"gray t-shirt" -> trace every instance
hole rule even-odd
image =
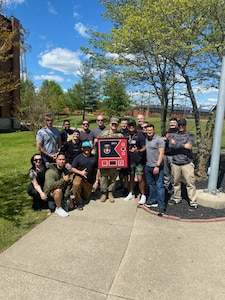
[[[57,128],[55,127],[50,128],[44,127],[37,132],[36,139],[37,142],[41,142],[42,143],[42,147],[46,150],[44,151],[48,152],[49,154],[53,154],[57,152],[58,148],[58,142],[60,139],[60,134]]]
[[[159,136],[155,134],[151,140],[150,141],[147,137],[146,140],[146,165],[150,167],[154,167],[156,166],[159,154],[158,149],[161,148],[165,148],[165,141]]]
[[[91,130],[90,136],[90,140],[93,141],[94,141],[94,139],[98,137],[103,131],[108,130],[108,128],[104,126],[100,127],[95,127],[95,128]]]

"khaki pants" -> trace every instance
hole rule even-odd
[[[171,166],[173,179],[174,181],[174,198],[175,202],[179,202],[182,200],[181,193],[181,179],[183,175],[183,177],[186,183],[187,193],[189,198],[190,204],[191,205],[197,205],[196,194],[195,178],[194,171],[194,164],[190,163],[186,165],[179,166],[172,163]]]
[[[76,175],[74,178],[73,183],[73,193],[75,197],[75,201],[77,205],[78,204],[82,203],[82,201],[88,199],[91,194],[92,188],[92,184],[88,182],[85,178],[79,177],[81,176]]]

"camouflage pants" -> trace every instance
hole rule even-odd
[[[116,179],[118,175],[119,171],[115,169],[111,168],[113,169],[100,169],[100,180],[101,192],[103,193],[110,192],[114,192],[115,190]]]

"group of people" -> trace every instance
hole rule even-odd
[[[175,205],[181,203],[182,199],[181,186],[181,179],[184,177],[191,211],[197,208],[194,168],[192,153],[192,146],[194,142],[194,135],[186,131],[186,120],[173,118],[169,122],[169,129],[162,137],[156,134],[154,125],[146,122],[144,116],[139,114],[136,120],[121,119],[121,130],[118,129],[119,119],[114,117],[110,118],[109,127],[104,126],[104,118],[101,114],[96,118],[97,126],[90,131],[88,120],[82,120],[82,131],[71,129],[69,120],[64,120],[63,129],[60,133],[57,128],[53,126],[53,115],[45,115],[45,126],[40,129],[36,136],[36,145],[39,152],[33,155],[31,159],[32,166],[29,173],[31,182],[28,188],[28,193],[33,199],[33,209],[37,210],[48,207],[61,217],[69,216],[69,210],[76,209],[83,210],[83,201],[89,198],[92,192],[100,188],[101,194],[100,201],[104,202],[108,199],[111,203],[115,202],[116,179],[119,178],[125,202],[136,198],[135,188],[137,179],[139,204],[157,208],[159,215],[163,215],[166,211],[167,204],[166,195],[170,194],[169,205]],[[128,148],[128,158],[129,164],[128,168],[98,168],[98,138],[113,138],[127,138]]]

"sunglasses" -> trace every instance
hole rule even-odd
[[[88,123],[84,123],[81,125],[90,125]]]
[[[103,122],[105,120],[101,119],[97,119],[98,122],[102,121]]]
[[[40,159],[34,159],[34,162],[41,161],[42,161],[42,158],[38,158]]]
[[[142,129],[146,129],[147,127],[148,126],[143,126]]]

